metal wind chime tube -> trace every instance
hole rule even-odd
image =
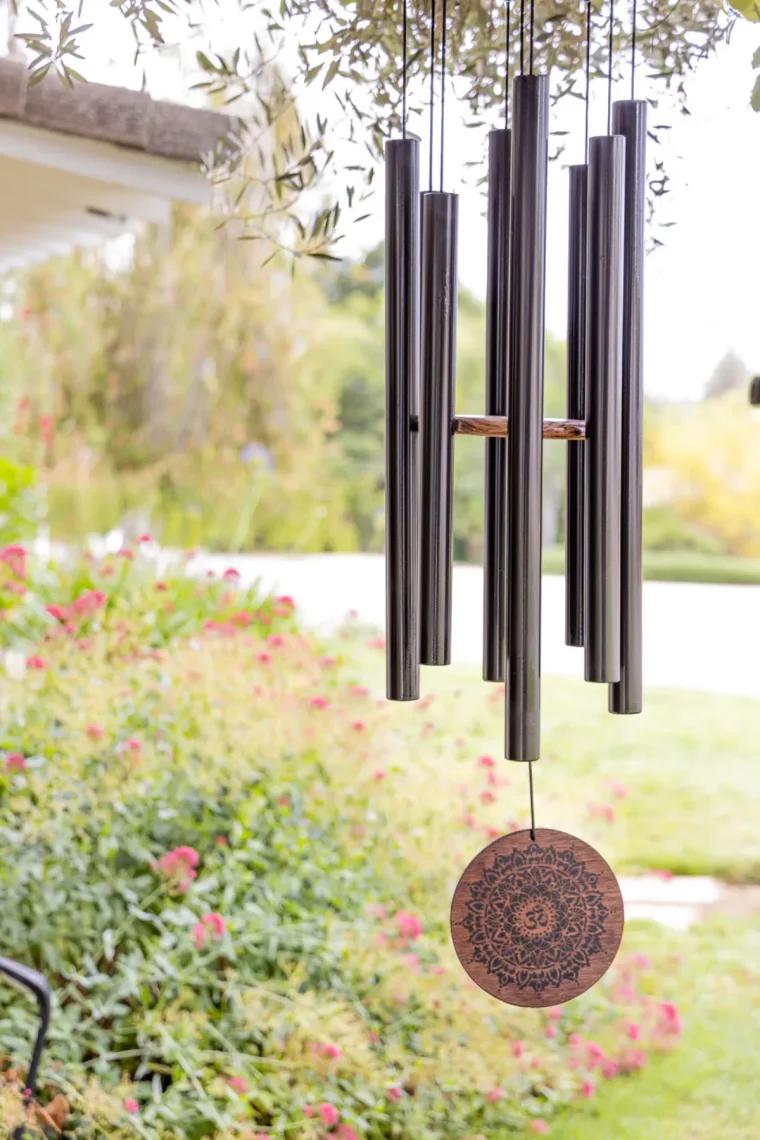
[[[454,412],[456,331],[458,196],[450,193],[431,191],[422,194],[421,362],[422,382],[422,410],[420,422],[422,441],[421,573],[421,663],[429,665],[445,665],[451,662],[451,636],[453,545],[453,444],[452,421]]]
[[[585,480],[584,621],[585,679],[594,682],[616,682],[620,680],[621,506],[621,423],[624,201],[625,139],[613,134],[590,139],[588,182],[587,383]]]
[[[584,421],[586,413],[586,299],[588,166],[584,164],[569,167],[569,247],[567,369],[567,417]],[[565,553],[566,557],[566,645],[583,647],[584,581],[583,558],[584,548],[584,443],[569,442],[567,446],[566,471]]]
[[[489,133],[488,184],[488,231],[486,321],[486,415],[507,416],[508,366],[509,267],[511,187],[511,131],[497,128]],[[507,440],[491,438],[485,441],[484,593],[483,679],[487,681],[503,682],[505,678],[506,594],[506,482]]]
[[[419,366],[418,343],[419,313],[419,143],[411,138],[386,142],[386,579],[387,699],[403,701],[419,699],[419,473],[418,466]]]
[[[613,132],[626,140],[625,189],[622,377],[621,577],[621,659],[620,680],[612,684],[609,695],[609,709],[611,713],[630,714],[642,712],[642,558],[643,322],[644,232],[646,197],[646,163],[647,105],[645,101],[631,99],[613,104],[612,121]]]
[[[549,81],[547,76],[521,75],[514,80],[512,142],[512,205],[510,275],[509,383],[508,403],[509,431],[507,471],[507,575],[506,590],[505,753],[507,760],[536,761],[540,752],[540,669],[541,551],[545,269],[549,94]]]

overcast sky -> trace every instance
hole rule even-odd
[[[657,233],[667,244],[648,256],[646,284],[646,388],[649,394],[672,399],[699,398],[715,365],[727,351],[734,350],[752,371],[760,372],[760,116],[748,108],[753,77],[751,57],[760,44],[760,27],[738,21],[730,43],[722,45],[714,57],[700,64],[688,87],[690,116],[683,116],[641,75],[637,81],[637,97],[659,96],[662,102],[649,121],[673,124],[664,146],[649,148],[649,160],[664,157],[673,190],[658,210],[659,220],[677,223]],[[482,192],[475,188],[486,148],[486,132],[465,129],[465,108],[451,92],[447,95],[447,189],[460,191],[460,268],[462,281],[479,296],[485,291],[486,230]],[[547,325],[552,332],[564,338],[566,317],[567,163],[582,161],[582,122],[578,100],[566,100],[553,111],[552,129],[571,129],[565,156],[551,166],[549,190],[547,304]],[[103,8],[104,0],[87,0],[84,16],[96,16],[96,26],[86,39],[87,60],[82,69],[90,79],[127,84],[136,82],[129,41],[117,16]],[[377,243],[383,236],[382,179],[367,221],[349,227],[341,249],[356,256]],[[232,4],[228,8],[208,10],[213,41],[244,42],[250,37],[251,16],[240,16]],[[169,65],[154,73],[158,96],[177,97],[179,79],[176,66]],[[604,129],[606,93],[603,80],[595,84],[591,133]],[[421,118],[411,124],[423,138],[423,172],[426,168],[426,122]],[[479,169],[467,175],[468,186],[460,182],[464,160],[481,162]],[[630,78],[623,76],[612,97],[628,98]]]

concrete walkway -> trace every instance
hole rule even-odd
[[[644,583],[644,679],[647,686],[678,687],[760,697],[760,586],[719,585],[659,582]],[[191,564],[195,573],[235,566],[246,583],[259,579],[264,588],[293,596],[306,623],[326,630],[336,625],[353,609],[363,621],[384,627],[384,559],[378,555],[346,554],[294,556],[266,555],[202,555]],[[482,568],[457,564],[454,574],[453,661],[476,664],[481,658],[482,604]],[[582,676],[582,651],[564,646],[564,578],[545,577],[543,583],[542,671],[548,675]]]

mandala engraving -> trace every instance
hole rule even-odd
[[[531,844],[525,849],[496,854],[492,866],[483,871],[481,879],[470,884],[470,897],[462,923],[473,951],[473,961],[481,964],[502,988],[512,986],[541,995],[550,987],[577,980],[581,969],[588,968],[594,955],[600,954],[608,911],[598,886],[598,875],[587,870],[571,851]]]

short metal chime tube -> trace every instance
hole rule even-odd
[[[420,670],[419,665],[419,484],[417,423],[419,414],[419,143],[411,138],[386,142],[386,573],[387,695],[390,700],[406,701],[419,699]]]
[[[507,578],[506,583],[505,756],[512,761],[538,760],[540,749],[540,661],[542,477],[546,211],[548,153],[549,84],[548,76],[521,75],[514,80],[512,139],[512,203],[510,277],[510,294],[507,489]]]
[[[642,492],[643,470],[642,444],[643,436],[643,292],[645,241],[647,105],[645,101],[633,99],[614,103],[612,111],[612,128],[615,135],[623,136],[626,144],[624,202],[624,265],[622,347],[622,447],[621,480],[621,621],[620,680],[612,684],[609,693],[609,712],[623,714],[642,712]]]
[[[567,336],[567,415],[569,419],[584,420],[586,413],[586,332],[587,222],[588,166],[583,164],[569,167],[568,329]],[[566,598],[566,645],[579,647],[583,645],[584,579],[584,444],[580,442],[567,442],[566,466],[565,556],[566,566],[565,584]]]
[[[453,423],[455,397],[458,196],[441,190],[422,193],[421,284],[421,361],[422,403],[420,419],[422,468],[421,483],[421,593],[420,662],[429,665],[447,665],[451,660],[453,546]]]
[[[511,132],[507,129],[494,129],[489,135],[488,180],[488,230],[486,320],[486,415],[507,416],[508,368],[509,269],[511,185]],[[505,678],[506,596],[506,479],[507,439],[488,438],[485,443],[484,591],[483,676],[485,681],[503,682]]]
[[[621,506],[621,422],[624,188],[626,141],[616,134],[589,139],[587,282],[587,355],[584,572],[585,576],[584,623],[585,679],[594,682],[616,682],[620,680]]]

